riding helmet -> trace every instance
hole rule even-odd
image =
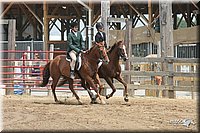
[[[104,26],[102,22],[98,22],[96,25],[96,28],[97,30],[103,28]]]

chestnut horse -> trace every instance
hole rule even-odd
[[[121,75],[121,67],[119,63],[120,57],[125,61],[128,59],[126,51],[126,47],[124,43],[124,41],[118,41],[111,47],[107,54],[110,60],[110,62],[108,63],[103,63],[101,67],[99,68],[98,73],[96,76],[95,80],[100,87],[99,93],[101,93],[103,86],[100,81],[99,78],[104,78],[108,84],[112,89],[113,90],[112,93],[107,95],[106,97],[107,99],[113,96],[113,95],[116,91],[116,89],[114,85],[113,86],[113,81],[114,77],[116,79],[124,85],[124,91],[125,95],[124,99],[127,103],[128,101],[128,95],[127,84],[123,79]],[[62,79],[64,80],[59,83],[59,86],[63,85],[65,83],[66,79]],[[84,88],[86,89],[85,86]],[[94,100],[96,99],[91,99]],[[91,95],[90,96],[91,98]]]
[[[76,75],[76,78],[81,78],[83,86],[85,82],[89,84],[89,86],[93,88],[97,94],[97,95],[102,103],[105,103],[101,97],[97,88],[93,80],[97,73],[98,68],[97,63],[100,58],[102,58],[106,61],[109,62],[109,58],[108,58],[106,50],[103,43],[99,43],[94,45],[93,46],[90,50],[85,53],[83,53],[81,57],[82,61],[82,63],[81,67],[79,71],[75,71]],[[82,103],[79,97],[74,90],[73,85],[73,79],[69,78],[70,76],[70,62],[66,61],[66,55],[58,55],[51,61],[45,65],[43,73],[43,82],[39,85],[42,87],[46,86],[48,83],[50,76],[52,77],[53,81],[52,85],[51,86],[54,97],[55,102],[59,102],[56,96],[55,90],[58,82],[61,76],[63,76],[69,83],[69,87],[72,92],[75,96],[79,103],[79,104],[83,104]]]
[[[100,78],[104,78],[105,80],[112,89],[112,92],[106,96],[107,99],[113,96],[113,95],[116,91],[116,89],[114,85],[113,84],[113,80],[114,78],[118,80],[118,81],[124,85],[124,92],[125,96],[124,99],[127,103],[128,101],[128,95],[127,84],[123,79],[121,75],[121,67],[119,63],[120,57],[125,61],[128,59],[126,51],[126,47],[124,43],[124,41],[119,41],[115,43],[107,53],[110,60],[111,61],[107,64],[103,63],[101,67],[99,68],[98,73],[98,74]],[[98,80],[98,77],[97,79],[98,83],[100,86],[100,90],[99,93],[101,93],[101,91],[103,88],[102,86]]]

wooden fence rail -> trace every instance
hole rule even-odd
[[[145,84],[139,83],[139,86],[138,84],[134,84],[134,81],[129,83],[128,86],[129,91],[130,95],[134,96],[134,90],[141,90],[160,91],[184,91],[191,92],[192,94],[192,99],[193,97],[193,92],[197,92],[198,90],[199,84],[199,77],[198,79],[199,73],[199,68],[198,63],[200,62],[199,59],[194,59],[196,58],[191,59],[187,58],[174,58],[170,57],[166,58],[149,58],[135,57],[131,57],[129,60],[130,64],[134,65],[139,64],[149,64],[157,62],[158,63],[167,62],[171,63],[173,67],[175,67],[182,64],[187,63],[190,65],[196,65],[197,67],[196,71],[184,72],[180,72],[173,68],[173,71],[151,71],[141,70],[143,71],[126,70],[122,71],[122,76],[129,76],[131,80],[131,82],[134,77],[136,78],[141,77],[145,77],[152,80],[152,77],[158,76],[165,77],[173,79],[173,85],[168,84],[168,83],[160,85],[156,85],[155,83],[149,82],[151,84]],[[181,80],[188,81],[192,82],[191,83],[191,85],[180,85],[174,84],[177,82]],[[118,83],[115,83],[116,88],[121,89],[123,88],[123,85]],[[105,86],[106,88],[109,87],[106,83]]]

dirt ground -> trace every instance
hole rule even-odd
[[[105,105],[97,104],[91,105],[89,97],[84,96],[80,97],[84,104],[79,106],[75,97],[66,98],[64,97],[57,97],[66,104],[56,104],[53,99],[53,96],[46,96],[10,95],[8,96],[3,96],[3,125],[4,131],[12,131],[10,130],[19,131],[17,130],[39,131],[99,131],[141,131],[198,131],[198,119],[197,100],[187,99],[171,99],[163,98],[141,97],[130,97],[128,103],[123,102],[123,97],[113,97],[110,99],[106,100],[107,104]],[[182,125],[183,119],[188,119],[192,120],[192,124],[187,127]]]

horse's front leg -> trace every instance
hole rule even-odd
[[[93,88],[97,94],[97,97],[99,97],[99,101],[100,100],[102,104],[105,104],[105,102],[102,98],[95,84],[94,83],[92,78],[88,76],[86,77],[85,78],[86,82],[90,85],[89,86]]]
[[[112,89],[112,93],[107,95],[106,94],[106,99],[107,99],[113,96],[113,95],[116,91],[116,89],[113,84],[112,81],[113,80],[109,77],[106,77],[104,78],[108,84]]]
[[[91,92],[90,87],[87,82],[87,86],[85,80],[81,79],[81,86],[86,90],[87,90],[88,93],[91,99],[91,103],[96,103],[96,99],[95,95]]]
[[[54,99],[56,103],[60,103],[60,102],[57,98],[55,90],[56,88],[56,86],[59,80],[59,76],[57,77],[53,77],[52,80],[53,78],[53,82],[51,86],[53,95],[54,97]]]
[[[75,96],[78,101],[79,104],[83,104],[83,103],[80,99],[78,95],[76,93],[73,87],[73,79],[70,79],[69,82],[69,87],[71,91]]]
[[[117,76],[116,79],[124,85],[124,99],[127,103],[129,99],[128,100],[128,96],[127,83],[122,79],[121,75]]]
[[[102,94],[102,90],[104,89],[103,83],[102,85],[98,74],[97,73],[95,77],[95,81],[99,86],[99,93]]]

